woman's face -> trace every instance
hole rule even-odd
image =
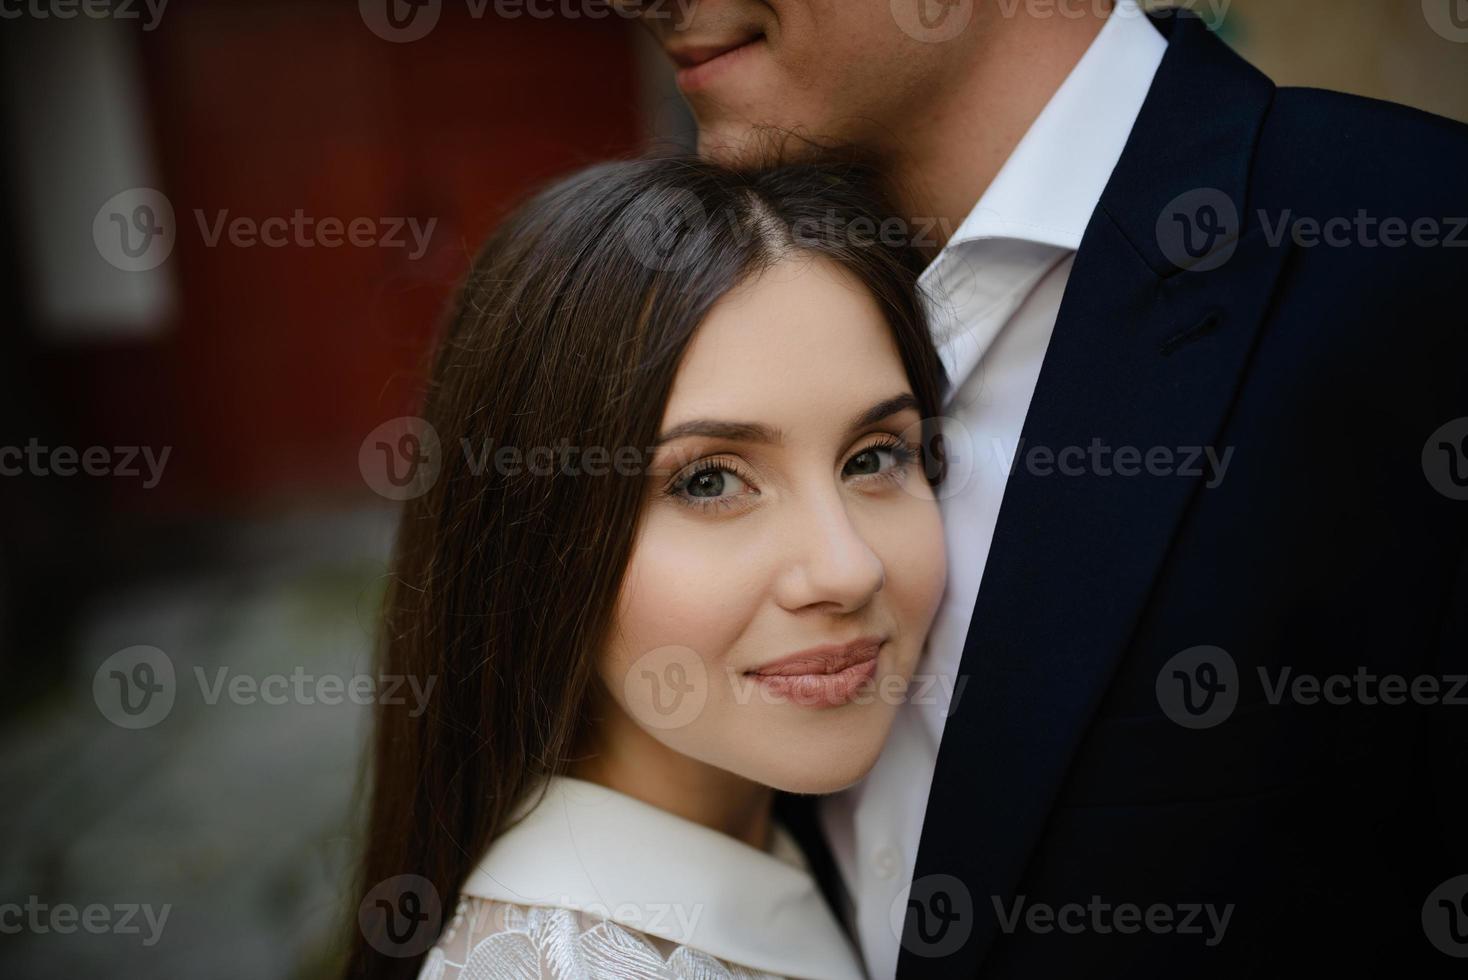
[[[832,792],[859,780],[875,762],[923,646],[945,583],[946,565],[939,511],[917,456],[920,417],[892,334],[874,298],[849,273],[828,260],[799,255],[723,297],[700,326],[681,364],[663,418],[642,520],[619,600],[614,636],[598,667],[611,696],[645,736],[682,755],[763,784],[795,792]]]

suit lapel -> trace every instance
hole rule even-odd
[[[959,669],[966,694],[946,724],[926,812],[897,975],[973,977],[999,931],[995,902],[1007,909],[1074,754],[1128,642],[1184,510],[1205,479],[1182,476],[1120,476],[1083,461],[1083,475],[1067,476],[1026,466],[1022,454],[1011,471]],[[1062,450],[1212,446],[1221,431],[1288,249],[1267,244],[1261,230],[1233,216],[1247,214],[1249,163],[1274,86],[1221,45],[1195,18],[1162,23],[1170,46],[1135,128],[1080,246],[1022,434],[1021,454],[1038,447]],[[1209,92],[1206,107],[1178,96],[1179,92]]]

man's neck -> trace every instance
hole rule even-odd
[[[930,224],[941,248],[983,195],[1032,124],[1090,46],[1106,22],[1094,4],[1075,4],[1075,16],[1061,16],[1068,4],[1049,9],[1050,17],[1026,15],[1023,2],[987,5],[987,20],[970,28],[985,31],[982,50],[977,51],[964,75],[925,105],[920,124],[906,129],[895,145],[886,148],[886,161],[903,213]]]

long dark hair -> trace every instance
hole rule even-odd
[[[614,464],[653,446],[680,359],[700,322],[724,294],[790,254],[821,256],[842,265],[869,289],[884,311],[924,419],[938,417],[943,376],[915,284],[923,262],[883,203],[872,169],[855,163],[796,164],[743,173],[691,157],[599,164],[558,182],[517,209],[488,240],[462,287],[437,355],[422,417],[438,434],[442,465],[433,487],[404,505],[383,614],[379,674],[434,684],[427,705],[378,704],[366,838],[347,976],[357,978],[412,977],[439,930],[439,902],[450,903],[479,858],[545,776],[563,772],[584,733],[597,653],[605,644],[646,492],[646,470]],[[566,446],[606,447],[614,462],[604,475],[568,474],[557,465],[528,466],[528,449]],[[403,935],[408,922],[420,923],[422,934]]]

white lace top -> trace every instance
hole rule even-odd
[[[800,850],[786,830],[775,824],[768,852],[597,784],[560,776],[547,784],[545,796],[491,846],[464,884],[455,913],[424,960],[420,980],[865,980],[856,951],[826,904]]]
[[[653,937],[591,914],[576,910],[511,904],[478,898],[464,898],[437,945],[429,952],[419,980],[624,980],[629,977],[656,980],[778,980],[773,974],[734,965],[698,950]]]

